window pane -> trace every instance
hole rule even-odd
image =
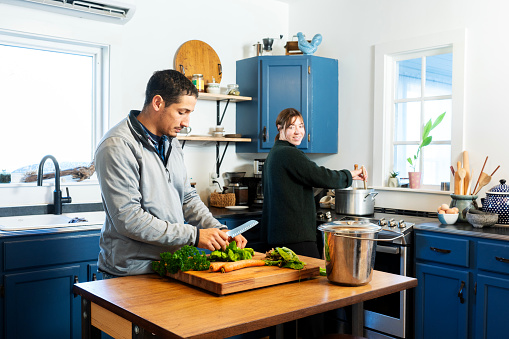
[[[436,128],[432,130],[430,134],[433,141],[451,141],[451,134],[452,100],[450,99],[446,99],[442,100],[438,100],[426,101],[424,104],[424,109],[425,123],[431,118],[433,123],[439,115],[446,112],[444,118],[440,124]]]
[[[419,129],[420,121],[420,102],[413,102],[409,103],[399,103],[395,105],[395,141],[420,141],[420,127]]]
[[[397,73],[396,95],[396,99],[403,99],[421,97],[421,73],[422,63],[421,58],[416,58],[414,59],[405,60],[397,62]]]
[[[407,158],[411,157],[413,161],[413,156],[416,154],[418,145],[394,145],[394,162],[393,166],[395,171],[400,173],[400,177],[404,178],[408,178],[408,172],[413,171],[412,167],[410,165],[407,160]],[[418,163],[415,171],[419,171]]]
[[[0,115],[2,120],[0,138],[0,144],[9,146],[3,148],[0,168],[12,172],[27,165],[38,164],[44,155],[53,154],[61,165],[66,162],[90,162],[92,158],[93,84],[94,60],[91,56],[4,45],[0,45]]]
[[[441,182],[450,182],[450,173],[451,160],[450,156],[451,152],[451,145],[429,145],[422,149],[423,170],[422,171],[422,185],[440,185]]]
[[[452,95],[452,53],[448,53],[444,54],[426,57],[426,73],[425,92],[425,96]]]

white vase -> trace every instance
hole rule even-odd
[[[397,177],[390,177],[388,180],[388,186],[391,187],[400,187],[399,180]]]

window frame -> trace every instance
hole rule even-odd
[[[69,53],[77,53],[93,57],[94,67],[92,99],[93,100],[92,111],[92,136],[91,134],[92,150],[91,159],[93,159],[93,152],[104,134],[109,129],[110,105],[109,91],[110,83],[110,46],[106,44],[101,44],[82,41],[22,32],[0,29],[0,44],[37,49]],[[12,186],[26,186],[32,183],[11,183],[0,185],[0,189]],[[73,184],[82,185],[88,183],[84,182],[73,182]],[[54,181],[51,181],[50,185],[54,185]]]
[[[375,45],[375,54],[374,105],[374,126],[382,126],[373,130],[373,167],[372,174],[373,186],[379,188],[387,188],[389,175],[393,168],[393,152],[394,114],[394,101],[395,81],[394,81],[396,62],[403,55],[409,55],[418,53],[422,56],[430,51],[449,48],[452,50],[453,56],[452,87],[452,114],[451,121],[455,121],[451,127],[451,163],[460,155],[464,147],[464,130],[463,125],[464,107],[465,51],[466,30],[460,29],[452,31],[443,32],[426,36],[379,44]],[[440,187],[435,185],[420,189],[411,189],[415,192],[431,190],[438,191]],[[407,190],[407,188],[395,188]]]

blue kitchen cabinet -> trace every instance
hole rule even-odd
[[[464,270],[438,267],[434,265],[420,264],[416,264],[416,277],[419,283],[416,294],[416,298],[419,302],[416,308],[416,338],[467,338],[468,328],[468,309],[470,298],[465,294],[469,287],[469,272]]]
[[[294,108],[301,112],[306,126],[306,134],[298,148],[307,153],[337,153],[338,149],[338,60],[308,55],[295,55],[293,56],[275,56],[255,57],[237,61],[237,81],[242,95],[250,96],[254,100],[237,103],[236,110],[236,132],[247,138],[252,138],[250,143],[236,143],[236,152],[241,153],[248,153],[269,152],[274,144],[274,139],[278,132],[275,124],[276,118],[283,109]]]
[[[509,332],[509,309],[506,304],[509,299],[509,242],[500,240],[416,230],[415,237],[416,276],[418,280],[416,295],[415,325],[415,338],[497,338],[506,337]]]
[[[97,273],[97,259],[99,251],[99,242],[100,230],[89,231],[41,234],[35,233],[0,237],[0,250],[2,254],[0,269],[3,296],[0,300],[3,312],[0,321],[0,338],[81,338],[81,298],[72,293],[73,283],[102,278]]]

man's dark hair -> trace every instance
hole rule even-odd
[[[163,70],[154,72],[147,84],[145,95],[145,100],[144,107],[147,107],[151,102],[154,96],[159,95],[162,97],[165,102],[165,107],[180,101],[180,97],[184,95],[190,95],[198,97],[198,91],[195,85],[181,73],[175,70]]]

